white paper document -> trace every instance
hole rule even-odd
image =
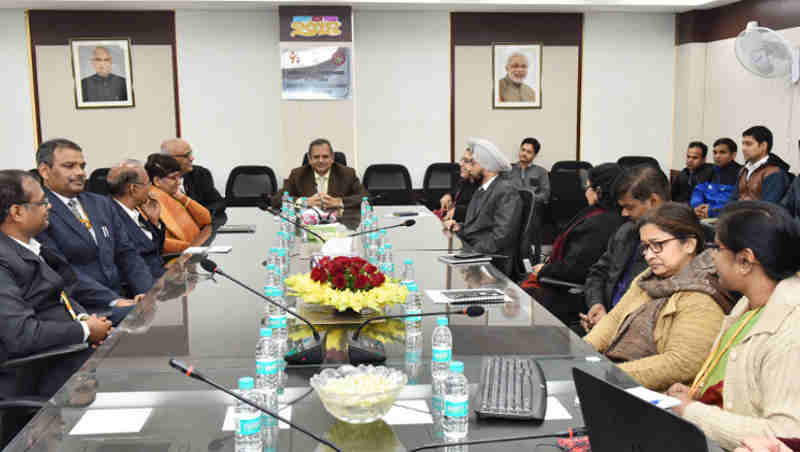
[[[353,253],[353,237],[345,237],[339,238],[335,237],[327,240],[327,242],[322,246],[321,251],[324,255],[331,256],[347,256]]]
[[[69,435],[92,435],[105,434],[136,433],[140,432],[152,412],[152,408],[137,408],[135,409],[94,409],[86,411],[70,432]]]
[[[628,389],[627,392],[641,399],[651,403],[661,408],[666,409],[680,405],[680,399],[675,398],[640,386]]]
[[[206,247],[197,246],[193,247],[190,247],[183,251],[183,254],[226,254],[231,252],[232,248],[231,246],[216,246]]]
[[[419,399],[417,400],[397,400],[387,414],[383,417],[383,421],[390,425],[404,425],[433,424],[433,419],[431,415],[427,400]]]
[[[555,397],[551,396],[547,398],[547,407],[545,415],[545,420],[569,420],[573,418],[570,414],[560,401]]]
[[[235,427],[234,414],[234,406],[229,406],[226,411],[225,418],[223,422],[222,431],[234,431]],[[284,418],[291,420],[292,406],[282,405],[279,410],[279,415]],[[289,425],[279,420],[279,429],[288,429]]]

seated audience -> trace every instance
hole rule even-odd
[[[445,229],[456,232],[461,240],[473,250],[482,253],[509,256],[509,258],[495,260],[497,267],[506,274],[510,273],[518,244],[517,241],[521,226],[521,199],[517,191],[506,178],[499,177],[500,172],[510,171],[510,164],[493,143],[483,139],[470,138],[467,145],[472,149],[473,156],[472,160],[466,159],[465,163],[469,169],[470,177],[481,184],[472,197],[463,224],[450,219],[444,223]]]
[[[703,361],[711,348],[717,331],[732,303],[726,293],[718,288],[712,252],[704,252],[704,233],[699,221],[688,205],[670,202],[645,215],[639,223],[641,250],[649,267],[633,281],[630,288],[615,307],[598,323],[584,339],[598,351],[614,361],[638,383],[653,390],[665,390],[675,383],[691,381],[700,369]]]
[[[651,210],[659,207],[669,200],[669,182],[665,174],[658,168],[646,164],[636,166],[624,172],[618,181],[615,190],[615,197],[622,211],[622,216],[631,220],[620,226],[608,242],[605,253],[588,269],[585,285],[585,303],[588,310],[587,315],[581,315],[581,324],[587,333],[602,317],[615,306],[628,290],[633,279],[648,267],[642,254],[637,251],[640,243],[637,221]]]
[[[160,148],[162,153],[173,157],[180,163],[183,180],[183,190],[185,194],[209,210],[212,216],[212,225],[215,230],[226,223],[227,217],[225,211],[226,205],[223,197],[215,187],[212,175],[209,170],[199,165],[195,165],[193,150],[189,143],[181,139],[175,138],[163,141]]]
[[[622,172],[621,167],[614,163],[606,163],[590,169],[588,173],[585,195],[589,205],[575,216],[561,233],[555,239],[551,255],[548,262],[534,266],[528,281],[532,282],[544,277],[580,284],[584,283],[591,264],[599,259],[605,251],[609,239],[624,222],[617,207],[614,192],[615,183]],[[568,325],[577,324],[583,304],[579,298],[565,296],[565,291],[544,289],[535,291],[537,300],[553,314]]]
[[[719,212],[729,201],[738,183],[739,176],[742,166],[735,161],[737,150],[737,144],[730,138],[720,138],[714,142],[713,149],[714,164],[711,179],[704,183],[697,184],[692,194],[690,204],[699,218],[710,218],[717,217]]]
[[[130,240],[120,217],[116,211],[110,198],[83,191],[86,183],[85,161],[82,150],[77,144],[65,139],[57,139],[44,142],[38,148],[36,157],[39,171],[46,187],[45,192],[52,206],[49,227],[37,236],[37,240],[68,261],[87,290],[80,296],[81,303],[91,313],[105,313],[111,311],[109,318],[114,325],[118,324],[137,302],[152,286],[154,281],[149,269]]]
[[[148,158],[145,168],[152,183],[151,194],[157,199],[160,206],[160,220],[164,223],[166,230],[163,248],[163,254],[169,254],[180,253],[190,246],[202,246],[210,237],[212,230],[210,212],[199,203],[183,193],[180,189],[181,166],[177,160],[167,155],[161,154],[151,154]]]
[[[2,170],[0,174],[0,327],[0,361],[28,356],[52,348],[88,342],[94,345],[101,343],[107,336],[111,327],[111,321],[89,314],[73,297],[79,283],[68,263],[36,241],[33,237],[47,227],[50,204],[39,182],[29,172],[17,170]],[[89,350],[40,361],[36,369],[26,369],[24,378],[19,378],[18,369],[0,369],[0,397],[7,398],[21,395],[51,397],[91,354]],[[3,444],[27,421],[28,416],[14,417],[13,410],[3,413]]]
[[[165,272],[163,260],[161,256],[165,238],[165,225],[160,219],[160,205],[158,201],[151,193],[151,181],[141,162],[134,160],[126,160],[110,169],[107,178],[110,194],[115,201],[114,205],[120,217],[128,235],[149,268],[154,279],[159,278]]]
[[[513,183],[519,187],[528,187],[534,190],[536,203],[545,204],[549,202],[550,194],[550,189],[549,176],[547,170],[540,166],[534,164],[533,160],[537,157],[541,147],[540,143],[534,138],[525,138],[520,145],[519,161],[512,164],[512,169],[510,175]]]
[[[271,200],[273,207],[280,207],[283,193],[287,192],[292,198],[307,197],[309,206],[327,209],[336,208],[355,208],[359,206],[363,197],[369,194],[360,182],[354,169],[334,162],[334,152],[329,141],[321,138],[311,142],[308,151],[309,165],[305,165],[292,170],[283,188],[276,193]]]
[[[789,177],[787,173],[789,165],[771,151],[773,143],[773,136],[771,131],[763,126],[753,126],[743,132],[742,145],[742,150],[746,163],[740,173],[735,192],[731,196],[731,200],[760,200],[775,203],[779,203],[789,187]]]
[[[697,185],[706,182],[712,178],[712,165],[706,163],[707,153],[708,149],[705,143],[698,141],[694,141],[689,144],[686,156],[686,167],[679,174],[676,181],[672,186],[672,200],[676,202],[688,203]]]
[[[747,201],[732,204],[723,209],[717,225],[715,261],[721,285],[727,290],[740,292],[744,295],[723,322],[714,346],[690,387],[681,384],[672,386],[667,393],[683,401],[674,411],[698,426],[711,439],[727,450],[736,449],[744,439],[756,436],[773,436],[779,438],[797,438],[800,431],[800,393],[796,390],[800,368],[800,278],[797,274],[800,269],[800,230],[797,223],[780,207],[767,202]]]
[[[445,194],[440,200],[440,209],[434,212],[444,221],[451,220],[458,222],[463,222],[465,218],[468,205],[473,195],[479,184],[470,177],[469,167],[466,162],[472,161],[473,157],[471,149],[467,148],[459,162],[460,170],[460,178],[459,183],[454,192]]]

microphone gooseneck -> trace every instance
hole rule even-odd
[[[425,450],[437,449],[441,448],[443,449],[451,447],[466,445],[473,445],[495,443],[519,441],[527,440],[553,438],[567,438],[573,436],[582,436],[588,434],[588,429],[585,427],[574,429],[564,432],[559,432],[551,434],[532,435],[513,437],[478,440],[471,440],[449,443],[425,445],[411,450],[408,452],[417,452]]]
[[[268,205],[266,201],[262,200],[257,204],[260,209],[289,222],[312,235],[319,239],[324,243],[326,242],[326,239],[298,221],[289,218],[285,216],[280,212],[272,208]]]
[[[194,368],[183,363],[173,358],[169,359],[169,365],[189,377],[194,378],[207,384],[237,399],[258,410],[271,416],[321,443],[330,447],[336,451],[341,452],[341,449],[334,444],[324,439],[293,423],[289,420],[243,397],[231,390],[220,385],[209,378],[194,370]]]
[[[354,333],[352,337],[354,341],[358,339],[360,332],[368,323],[379,320],[396,318],[415,317],[442,315],[466,315],[472,317],[477,317],[483,315],[485,311],[485,308],[481,306],[470,306],[460,311],[444,312],[418,313],[412,314],[395,315],[379,316],[373,317],[361,323]]]
[[[374,229],[357,232],[347,235],[347,237],[353,237],[365,234],[367,234],[400,227],[408,227],[412,226],[416,224],[416,220],[412,219],[409,219],[401,223],[394,225],[377,228]]]

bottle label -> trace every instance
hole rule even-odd
[[[433,347],[432,352],[432,361],[438,363],[448,363],[451,359],[451,347]]]
[[[270,326],[272,329],[287,328],[287,320],[285,315],[270,315]]]
[[[405,359],[407,363],[415,363],[420,361],[421,355],[421,351],[414,350],[406,351],[406,355]]]
[[[270,415],[266,414],[262,414],[262,426],[265,428],[269,428],[274,427],[278,425],[277,419],[274,417]]]
[[[445,397],[445,416],[450,417],[466,417],[468,413],[468,397],[463,395],[453,397]]]
[[[440,413],[443,409],[443,401],[441,397],[437,395],[433,395],[432,398],[432,412],[436,413]]]
[[[256,370],[258,375],[272,375],[277,374],[280,365],[278,360],[266,361],[268,360],[256,360],[257,369]]]
[[[421,316],[410,316],[406,318],[406,322],[409,323],[417,322],[421,321]],[[417,314],[421,314],[422,311],[419,309],[409,309],[407,310],[406,311],[406,315]]]
[[[243,436],[248,436],[257,434],[260,432],[261,422],[261,416],[256,416],[258,417],[247,419],[239,419],[239,434]]]

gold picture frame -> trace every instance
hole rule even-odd
[[[542,107],[542,43],[492,43],[492,109],[538,109]]]

